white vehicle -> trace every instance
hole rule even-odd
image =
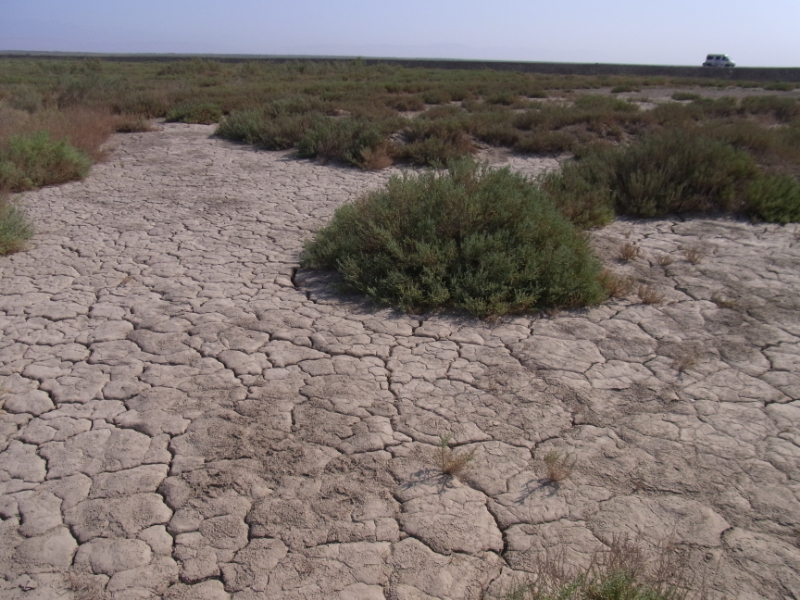
[[[735,62],[734,64],[727,55],[721,54],[708,54],[706,60],[702,66],[705,67],[722,67],[731,68],[735,66]]]

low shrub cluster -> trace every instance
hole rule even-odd
[[[20,191],[37,187],[65,182],[85,177],[88,173],[93,160],[87,155],[63,140],[53,140],[45,130],[35,133],[11,136],[0,148],[0,189],[5,190]]]
[[[542,182],[544,188],[566,217],[581,227],[601,226],[610,221],[615,214],[643,217],[657,217],[672,214],[730,212],[746,213],[758,219],[783,223],[797,220],[800,209],[800,183],[790,175],[765,173],[750,153],[722,140],[718,130],[700,128],[674,128],[646,135],[629,145],[597,148],[577,161],[565,164],[560,172],[545,177]]]
[[[315,157],[322,162],[335,160],[357,166],[364,166],[366,159],[373,156],[379,147],[383,145],[391,127],[384,122],[372,122],[362,118],[349,117],[320,117],[314,120],[296,143],[298,156],[309,158]]]
[[[196,103],[189,103],[180,105],[173,108],[166,114],[166,122],[176,122],[206,124],[214,124],[220,121],[223,115],[220,107],[216,104],[208,102],[200,102]]]
[[[597,303],[605,296],[600,281],[600,266],[592,254],[585,238],[560,214],[534,184],[506,169],[492,170],[471,160],[451,161],[445,174],[432,172],[391,178],[384,190],[374,192],[338,209],[329,225],[323,229],[306,245],[302,265],[310,268],[338,270],[346,287],[411,312],[449,305],[483,317],[555,307],[571,307]]]

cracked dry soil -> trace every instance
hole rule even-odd
[[[599,253],[614,270],[635,276],[665,294],[661,304],[642,304],[634,296],[584,311],[504,319],[492,325],[454,314],[406,315],[335,294],[322,277],[296,270],[302,244],[343,202],[386,181],[389,172],[366,173],[295,160],[286,153],[265,153],[212,138],[210,126],[162,125],[157,131],[115,138],[116,150],[86,181],[27,193],[23,199],[39,229],[28,251],[0,259],[0,376],[0,595],[4,600],[63,599],[477,599],[529,571],[538,554],[563,549],[570,565],[585,565],[594,550],[625,532],[653,542],[671,537],[696,565],[716,572],[711,588],[728,598],[800,598],[800,226],[755,225],[730,219],[620,221],[592,235]],[[442,479],[434,465],[436,443],[448,432],[463,452],[475,448],[475,462],[461,479]],[[557,486],[547,480],[542,458],[554,449],[577,456],[575,472]],[[642,256],[623,265],[614,258],[622,242],[638,244]],[[511,166],[533,173],[556,162],[513,160]],[[696,265],[686,260],[683,250],[699,246],[705,257]]]

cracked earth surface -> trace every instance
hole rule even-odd
[[[404,315],[334,293],[322,276],[297,270],[302,243],[346,201],[385,182],[389,173],[366,173],[296,160],[286,153],[263,153],[212,138],[206,126],[162,125],[157,131],[114,138],[115,151],[86,181],[25,194],[24,201],[39,230],[27,251],[0,259],[0,403],[0,597],[10,600],[64,598],[246,600],[258,598],[463,599],[499,592],[544,553],[564,549],[569,564],[585,565],[595,550],[625,532],[652,541],[672,537],[697,565],[715,565],[714,590],[733,598],[799,598],[800,587],[800,226],[752,225],[735,220],[621,221],[593,234],[598,253],[617,272],[633,275],[664,293],[663,303],[647,305],[632,297],[582,311],[481,322],[454,314]],[[461,478],[443,479],[433,462],[439,435],[450,433],[461,452],[475,449],[475,462]],[[554,449],[578,458],[573,475],[556,486],[546,478],[542,458]],[[622,265],[614,257],[626,240],[641,247],[643,256]],[[511,159],[511,166],[532,174],[556,162]],[[683,249],[698,246],[706,256],[696,266],[685,259]]]

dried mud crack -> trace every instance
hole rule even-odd
[[[163,125],[157,131],[115,138],[116,152],[85,181],[25,194],[24,201],[39,230],[28,251],[0,259],[0,597],[12,600],[31,598],[188,599],[318,598],[469,599],[500,593],[513,578],[524,577],[541,554],[562,551],[571,565],[586,565],[597,548],[626,532],[654,542],[671,537],[697,566],[718,564],[712,590],[731,598],[797,598],[800,590],[800,229],[722,219],[618,222],[593,234],[596,250],[611,268],[663,293],[660,304],[643,304],[634,295],[590,310],[480,322],[455,314],[406,315],[337,293],[323,276],[298,269],[303,242],[344,202],[383,183],[389,175],[325,166],[222,142],[205,126]],[[460,477],[442,477],[434,462],[437,443],[446,434],[475,459]],[[556,485],[548,479],[543,458],[554,450],[577,458],[573,474]],[[512,159],[512,167],[534,174],[556,161]],[[622,243],[637,244],[639,257],[622,264],[617,258]],[[702,248],[701,261],[688,261],[686,248]]]

